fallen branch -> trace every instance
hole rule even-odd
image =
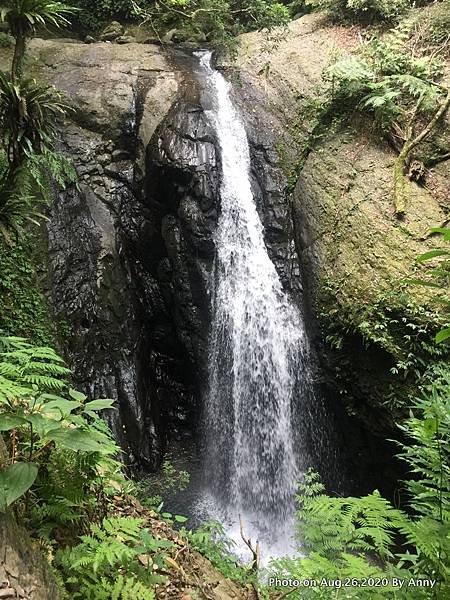
[[[252,543],[251,538],[246,538],[244,533],[244,529],[242,520],[241,515],[239,515],[240,529],[241,538],[250,550],[253,556],[253,559],[250,567],[252,571],[256,573],[259,569],[260,557],[260,551],[258,539],[254,547]]]
[[[241,538],[250,550],[253,556],[253,559],[250,568],[256,576],[259,568],[260,558],[260,551],[258,539],[254,547],[252,543],[251,538],[246,539],[244,532],[243,522],[240,514],[239,516]],[[255,576],[255,581],[252,581],[252,585],[255,596],[255,600],[260,600],[258,588],[257,578]]]

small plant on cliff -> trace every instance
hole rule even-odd
[[[351,110],[357,109],[372,114],[381,131],[398,152],[393,171],[393,191],[396,213],[399,217],[404,214],[409,193],[409,184],[406,172],[409,167],[409,178],[420,178],[423,170],[420,163],[413,165],[411,158],[412,154],[432,133],[450,106],[450,90],[441,84],[442,67],[436,55],[444,50],[443,46],[436,51],[415,55],[409,47],[410,35],[409,26],[396,28],[384,40],[376,40],[364,48],[359,55],[336,59],[324,72],[325,79],[330,82],[330,88],[334,106]]]
[[[54,88],[40,86],[33,80],[22,80],[15,85],[5,76],[0,73],[0,122],[2,141],[11,171],[17,170],[31,154],[42,154],[46,148],[50,147],[56,134],[56,127],[57,119],[65,114],[68,108]]]

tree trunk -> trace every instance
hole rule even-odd
[[[11,78],[14,84],[18,78],[19,79],[22,77],[23,69],[23,63],[26,47],[26,36],[23,30],[21,28],[17,33],[13,59],[12,63],[11,72]]]

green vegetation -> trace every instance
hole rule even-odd
[[[36,272],[36,266],[41,258],[39,249],[43,243],[39,244],[38,233],[25,233],[14,246],[7,245],[0,236],[0,330],[9,335],[26,336],[36,344],[50,344],[54,336],[54,327],[51,321],[49,308],[42,292],[38,276]]]
[[[415,262],[420,265],[427,264],[432,261],[438,264],[428,269],[426,278],[416,279],[411,280],[410,283],[433,288],[438,294],[436,299],[441,306],[448,310],[450,307],[450,300],[448,296],[448,292],[450,280],[450,251],[445,248],[440,248],[423,253]],[[435,339],[436,343],[442,343],[450,338],[450,328],[446,327],[438,332]],[[431,230],[431,234],[438,234],[442,236],[445,242],[450,242],[450,230],[445,228],[435,228]]]
[[[172,547],[171,541],[153,538],[141,519],[127,517],[109,517],[109,504],[114,495],[125,490],[126,481],[116,457],[119,450],[99,412],[112,409],[112,400],[87,400],[85,395],[70,388],[67,379],[70,373],[59,356],[51,348],[31,345],[20,337],[0,338],[0,511],[12,505],[15,512],[41,542],[57,551],[54,564],[70,598],[105,600],[112,598],[152,600],[151,586],[165,578],[154,571],[165,567],[163,550]],[[56,531],[73,544],[63,549],[53,536]],[[80,532],[87,531],[76,544]]]
[[[406,172],[411,164],[411,154],[431,135],[450,106],[450,90],[441,83],[442,67],[438,50],[427,47],[417,53],[410,52],[416,38],[412,35],[411,25],[408,23],[395,29],[382,39],[376,39],[362,50],[360,54],[337,59],[326,69],[324,76],[330,83],[331,105],[350,110],[358,109],[372,114],[380,130],[389,140],[398,152],[393,171],[395,209],[398,217],[405,214],[410,188]]]
[[[276,26],[288,24],[290,10],[281,3],[268,0],[159,0],[155,2],[148,0],[104,0],[95,4],[87,0],[77,0],[72,3],[81,9],[77,17],[81,26],[90,29],[100,29],[110,18],[117,18],[131,22],[136,21],[148,26],[153,35],[162,39],[167,32],[176,31],[176,36],[179,41],[191,40],[201,42],[209,42],[219,49],[227,50],[234,45],[235,37],[240,33],[254,29],[271,29]]]
[[[166,567],[163,550],[172,547],[172,541],[155,539],[143,525],[143,521],[139,519],[117,517],[103,520],[101,525],[91,524],[89,535],[81,536],[81,543],[75,547],[62,550],[57,554],[56,563],[62,570],[66,578],[67,586],[71,593],[70,598],[84,600],[108,600],[115,598],[126,600],[154,600],[155,596],[150,588],[157,583],[164,581],[164,577],[155,573],[155,569],[162,570]]]
[[[376,491],[364,498],[334,498],[327,496],[317,474],[308,473],[299,491],[298,536],[302,557],[275,561],[271,568],[273,575],[279,578],[313,579],[319,583],[322,579],[348,581],[347,586],[340,591],[348,598],[411,598],[411,588],[392,585],[393,579],[408,581],[426,579],[435,581],[433,588],[414,589],[414,598],[446,598],[450,589],[450,493],[448,485],[450,473],[450,407],[449,402],[450,376],[448,369],[432,373],[432,382],[424,388],[422,396],[416,399],[411,408],[411,416],[400,426],[406,438],[401,444],[400,458],[407,463],[412,478],[404,483],[409,513],[395,508]],[[333,585],[291,591],[289,598],[335,598],[338,591]],[[363,580],[368,581],[367,587],[361,588],[350,584]]]
[[[259,598],[410,598],[411,589],[394,587],[391,580],[436,579],[433,589],[414,589],[414,598],[440,599],[450,594],[449,545],[450,376],[447,363],[450,334],[447,317],[450,252],[442,245],[417,258],[417,274],[368,300],[365,308],[355,304],[335,277],[322,282],[320,292],[326,343],[339,350],[355,335],[365,348],[376,347],[393,360],[382,375],[383,401],[398,416],[401,433],[400,456],[410,471],[399,508],[375,491],[362,498],[329,497],[316,472],[307,473],[299,488],[297,522],[298,556],[272,562],[269,574],[279,578],[388,581],[386,587],[309,588],[276,590],[259,583],[256,560],[247,567],[237,564],[233,546],[219,523],[208,523],[190,532],[183,516],[162,512],[164,495],[187,486],[188,475],[164,461],[161,484],[128,482],[119,458],[120,451],[101,414],[115,409],[111,399],[90,400],[70,386],[71,373],[54,349],[56,331],[38,279],[44,269],[37,228],[54,184],[61,188],[77,179],[72,165],[56,151],[59,124],[69,109],[63,97],[51,88],[22,76],[27,41],[39,26],[68,27],[71,14],[86,28],[100,28],[107,19],[120,18],[146,24],[157,38],[176,30],[176,39],[208,43],[219,49],[234,50],[237,34],[254,29],[267,30],[286,25],[290,16],[317,7],[339,21],[391,25],[411,6],[407,0],[311,0],[282,3],[265,0],[158,0],[154,2],[127,0],[73,1],[74,9],[60,2],[26,0],[0,3],[0,20],[8,22],[13,37],[0,33],[0,47],[15,47],[10,73],[0,73],[0,347],[0,511],[11,513],[25,526],[50,559],[64,598],[87,600],[154,600],[154,586],[167,583],[170,569],[184,572],[176,560],[188,547],[199,551],[225,576],[253,588]],[[421,21],[413,10],[399,26],[367,42],[355,56],[337,55],[323,74],[329,90],[325,103],[312,103],[302,117],[313,121],[312,133],[295,165],[285,165],[292,184],[310,149],[332,120],[362,112],[397,151],[393,175],[396,215],[403,215],[407,209],[408,179],[416,177],[413,163],[447,160],[448,149],[431,157],[425,143],[438,131],[450,103],[450,93],[443,75],[448,48],[449,2],[445,0]],[[436,309],[409,292],[413,284],[435,290]],[[443,226],[430,232],[445,243],[450,241],[450,231]],[[404,383],[403,393],[390,393],[393,380]],[[413,397],[409,418],[405,418],[405,398]],[[153,517],[161,527],[155,533],[150,524]]]
[[[34,35],[37,26],[41,25],[43,26],[52,25],[58,27],[62,25],[68,25],[67,16],[74,12],[72,8],[61,2],[54,2],[46,0],[7,0],[0,4],[0,21],[6,21],[10,27],[11,33],[15,39],[15,48],[11,68],[11,77],[13,82],[22,76],[23,66],[23,60],[25,55],[26,45],[26,40]]]
[[[0,231],[7,243],[12,244],[12,235],[18,236],[26,223],[42,217],[38,209],[42,201],[49,198],[51,183],[64,187],[67,182],[75,183],[76,179],[75,170],[66,158],[53,150],[58,119],[65,115],[67,108],[61,97],[53,88],[41,86],[33,80],[21,78],[27,38],[34,34],[36,25],[59,25],[68,23],[66,16],[74,11],[62,3],[39,0],[16,0],[0,5],[0,21],[7,21],[16,41],[10,74],[0,73]]]
[[[138,2],[133,2],[135,14],[144,24],[148,24],[156,35],[160,36],[165,31],[176,29],[185,39],[192,39],[202,42],[209,42],[218,50],[229,52],[234,50],[237,35],[246,31],[256,29],[269,31],[275,27],[286,25],[289,20],[289,10],[280,3],[267,0],[228,0],[191,0],[187,2],[181,2],[177,0],[170,0],[166,2],[159,1],[149,6],[145,6]]]
[[[411,6],[410,0],[305,0],[305,4],[316,10],[326,10],[333,19],[340,21],[358,20],[367,23],[367,22],[382,21],[391,22],[395,20]]]

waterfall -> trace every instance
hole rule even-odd
[[[207,113],[216,133],[221,153],[222,174],[221,189],[221,207],[216,237],[217,251],[213,300],[213,316],[209,356],[209,390],[205,401],[206,465],[207,486],[213,500],[227,518],[234,522],[242,515],[245,527],[260,538],[286,536],[293,513],[293,498],[300,471],[300,457],[296,456],[294,440],[294,401],[307,351],[307,342],[299,310],[290,302],[265,246],[263,228],[251,189],[249,144],[243,122],[231,99],[229,84],[220,73],[211,67],[211,53],[203,52],[199,56],[212,106]]]

